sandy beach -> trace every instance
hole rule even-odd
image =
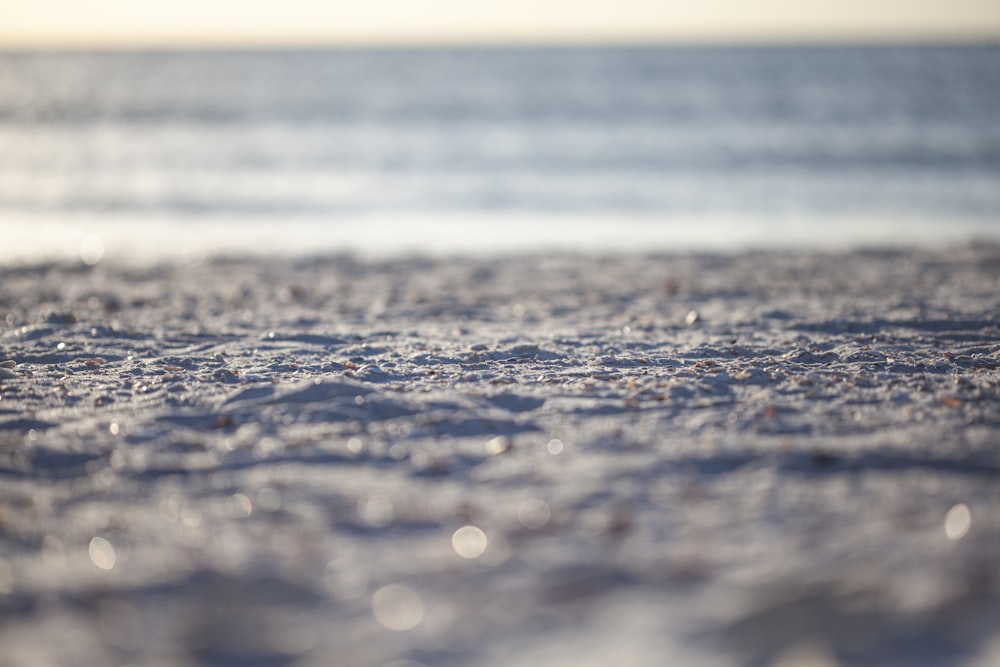
[[[233,257],[142,266],[116,260],[8,265],[0,275],[0,665],[319,665],[396,667],[617,665],[880,666],[1000,665],[1000,245],[980,244],[933,250],[787,251],[668,255],[522,254],[493,258]]]

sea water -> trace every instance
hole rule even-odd
[[[943,241],[1000,234],[1000,46],[894,46],[858,47],[481,48],[225,52],[28,52],[0,54],[0,223],[8,238],[6,259],[53,247],[53,239],[86,245],[97,258],[108,244],[145,241],[156,252],[167,243],[222,250],[241,239],[249,246],[329,249],[538,247],[659,248],[754,244]]]

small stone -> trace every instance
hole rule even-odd
[[[962,407],[964,403],[961,399],[953,396],[946,396],[940,399],[941,405],[951,408],[957,409]]]
[[[829,451],[823,450],[817,450],[812,453],[811,460],[813,465],[818,468],[827,468],[836,464],[839,459],[837,455]]]
[[[214,380],[226,383],[234,383],[240,381],[239,371],[232,370],[228,369],[217,369],[211,374]]]
[[[46,318],[46,322],[50,324],[61,324],[68,325],[77,323],[77,317],[71,312],[52,312]]]
[[[220,429],[232,427],[235,423],[235,420],[232,415],[218,415],[215,420],[214,425],[215,429]]]
[[[700,315],[696,310],[692,310],[685,316],[685,323],[689,325],[693,325],[700,320]]]
[[[13,360],[6,360],[0,363],[0,368],[9,369],[13,370],[16,366],[16,362]]]

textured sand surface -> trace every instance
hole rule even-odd
[[[49,264],[0,269],[0,452],[0,665],[506,665],[992,665],[1000,661],[1000,249],[987,245],[947,250],[608,257],[570,256],[362,261],[347,257],[219,260],[155,266]]]

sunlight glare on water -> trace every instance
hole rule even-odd
[[[1000,235],[1000,129],[1000,49],[989,46],[883,46],[879,47],[446,49],[361,51],[117,53],[0,53],[0,191],[0,263],[74,259],[90,265],[107,259],[175,259],[217,254],[356,252],[370,254],[539,251],[543,250],[662,251],[721,248],[934,243]]]

